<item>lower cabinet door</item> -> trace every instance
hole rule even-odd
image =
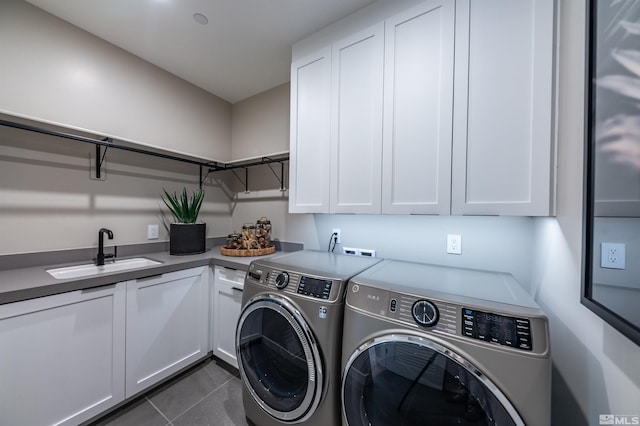
[[[101,413],[124,399],[125,284],[121,283],[85,290],[66,293],[19,302],[0,305],[0,425],[76,425]]]
[[[216,279],[214,283],[213,305],[212,309],[213,323],[213,354],[238,369],[236,351],[236,327],[241,311],[244,271],[230,271],[233,275],[230,280],[221,280],[219,275],[226,272],[216,267]]]
[[[208,352],[208,293],[209,267],[198,267],[135,280],[127,281],[126,350],[126,398],[132,396],[198,360],[204,358]]]

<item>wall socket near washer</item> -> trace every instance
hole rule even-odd
[[[376,257],[376,250],[372,249],[353,248],[351,247],[343,247],[343,253],[345,254],[359,256],[372,257]]]
[[[448,254],[452,254],[461,255],[461,235],[457,234],[448,234],[447,237],[447,252]]]

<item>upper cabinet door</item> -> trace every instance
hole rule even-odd
[[[455,6],[452,1],[427,1],[420,6],[385,20],[384,126],[383,157],[382,213],[398,214],[450,214],[453,87],[454,33]]]
[[[290,176],[289,213],[329,213],[330,112],[331,88],[331,48],[326,46],[315,55],[292,62],[291,83]]]
[[[379,23],[338,42],[333,45],[332,72],[331,169],[331,211],[335,213],[380,213],[381,207],[382,110],[383,88],[384,30],[384,23]]]
[[[554,213],[555,181],[553,130],[554,0],[513,1],[509,0],[475,1],[461,0],[457,2],[456,21],[456,49],[453,170],[452,177],[452,214],[513,215],[544,216]]]
[[[331,47],[327,46],[316,54],[293,62],[291,70],[291,104],[289,209],[289,213],[329,213],[330,133],[331,68]]]

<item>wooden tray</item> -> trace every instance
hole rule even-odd
[[[241,257],[261,256],[274,253],[276,250],[275,246],[269,246],[269,247],[258,249],[230,249],[225,247],[221,247],[220,251],[222,255],[228,256]]]

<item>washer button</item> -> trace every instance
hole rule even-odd
[[[397,304],[397,300],[395,299],[391,299],[390,306],[389,308],[390,312],[396,312]]]

